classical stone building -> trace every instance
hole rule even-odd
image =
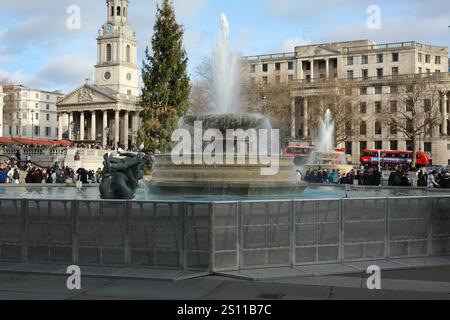
[[[4,96],[3,101],[4,105],[0,119],[3,119],[2,134],[7,137],[22,138],[49,139],[47,140],[57,139],[59,135],[58,128],[59,122],[56,105],[57,100],[63,96],[62,92],[56,91],[52,92],[29,88],[21,85],[5,85],[3,88]],[[0,96],[2,95],[0,90]]]
[[[435,165],[450,165],[450,139],[449,106],[450,86],[448,48],[421,44],[416,42],[408,42],[381,44],[376,44],[368,40],[354,41],[309,45],[296,47],[294,52],[245,57],[243,66],[248,83],[269,84],[283,83],[289,90],[291,99],[291,137],[289,144],[314,144],[316,131],[311,124],[311,111],[317,108],[317,97],[323,93],[323,88],[333,80],[350,83],[353,92],[357,97],[354,103],[365,105],[363,117],[367,126],[367,133],[363,135],[355,135],[339,146],[345,149],[352,162],[357,163],[362,149],[405,150],[411,147],[407,138],[399,133],[392,133],[386,124],[382,124],[380,128],[376,128],[376,117],[381,101],[387,101],[393,97],[391,89],[408,82],[413,82],[417,79],[433,82],[439,87],[440,100],[441,124],[429,135],[421,137],[418,148],[428,153]]]
[[[59,116],[69,124],[64,128],[64,122],[60,122],[60,138],[64,137],[70,140],[96,142],[101,144],[105,147],[122,145],[126,148],[135,143],[136,134],[140,126],[139,88],[138,81],[137,52],[137,43],[134,30],[128,22],[128,0],[107,0],[107,21],[99,31],[99,35],[97,39],[98,49],[98,59],[95,68],[95,82],[88,81],[58,101],[57,105]]]

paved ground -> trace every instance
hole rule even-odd
[[[140,299],[164,300],[168,299],[189,300],[251,300],[277,296],[282,299],[291,300],[316,299],[316,300],[355,299],[450,299],[450,267],[430,267],[422,269],[386,271],[382,273],[382,291],[370,291],[365,288],[366,282],[366,274],[350,274],[335,276],[305,277],[290,278],[281,280],[260,282],[231,279],[218,276],[212,276],[196,279],[175,282],[167,281],[133,280],[97,277],[82,277],[82,289],[78,291],[69,291],[66,286],[67,277],[59,275],[48,275],[26,274],[4,272],[0,273],[0,299],[4,300],[17,299],[33,299],[44,300],[49,299],[68,300],[73,299],[77,300],[82,299],[92,300],[99,299]]]

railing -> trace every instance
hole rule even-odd
[[[383,50],[390,49],[413,48],[421,48],[440,51],[444,51],[447,50],[447,47],[439,46],[425,45],[418,43],[414,41],[410,41],[406,42],[391,43],[383,44],[376,44],[360,46],[348,47],[344,47],[343,50],[344,53],[350,52],[354,52],[372,50]]]
[[[289,53],[283,53],[271,54],[263,55],[249,56],[243,57],[241,58],[245,61],[257,61],[261,60],[278,59],[291,59],[295,58],[296,55],[295,52],[291,52]]]
[[[226,271],[283,266],[290,267],[314,264],[337,263],[406,257],[430,257],[450,254],[450,216],[448,212],[450,196],[425,197],[378,198],[356,198],[342,199],[282,201],[178,202],[59,200],[37,199],[0,199],[0,261],[8,262],[70,264],[89,265],[156,267],[181,270]]]

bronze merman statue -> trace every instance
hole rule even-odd
[[[104,162],[103,177],[100,187],[101,199],[121,199],[130,200],[134,198],[136,190],[138,187],[139,180],[144,179],[144,174],[143,167],[149,164],[149,158],[147,154],[142,152],[136,153],[123,153],[118,157],[113,157],[106,154],[104,156]]]

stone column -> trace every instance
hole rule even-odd
[[[123,120],[124,122],[124,131],[123,135],[124,143],[124,149],[127,150],[128,150],[129,146],[129,112],[127,111],[126,110],[125,115]]]
[[[298,76],[301,81],[304,77],[303,72],[303,61],[301,60],[299,60],[299,71]]]
[[[291,102],[291,138],[295,139],[296,137],[296,98],[294,97]]]
[[[135,145],[136,145],[137,139],[137,133],[139,129],[139,112],[134,112],[133,116],[132,117],[132,144]]]
[[[58,117],[58,140],[62,140],[63,136],[63,121],[65,117],[65,115],[64,113],[60,113]]]
[[[329,64],[329,60],[327,57],[326,62],[326,77],[324,78],[329,79],[330,77],[330,71]]]
[[[102,144],[104,149],[106,149],[108,143],[107,138],[108,119],[108,117],[107,110],[104,110],[103,113],[103,120],[102,137]]]
[[[115,126],[114,143],[116,149],[119,143],[120,137],[120,112],[121,111],[117,110],[115,112]]]
[[[308,137],[309,126],[308,125],[308,97],[305,96],[303,99],[304,103],[304,121],[303,134],[305,138]]]
[[[83,141],[85,140],[85,118],[84,111],[81,111],[80,116],[80,140]]]
[[[443,109],[442,107],[443,115],[443,133],[446,137],[448,135],[448,131],[447,120],[448,119],[447,106],[448,101],[447,92],[444,92],[443,101]]]
[[[74,133],[73,131],[75,130],[74,125],[74,119],[73,112],[70,112],[69,115],[69,121],[68,119],[69,127],[69,140],[73,140],[73,133]]]
[[[96,112],[95,110],[91,112],[91,140],[96,141],[97,136],[96,135]]]
[[[310,66],[311,76],[311,82],[313,81],[314,77],[314,59],[312,59],[310,60],[310,64],[311,68]]]

